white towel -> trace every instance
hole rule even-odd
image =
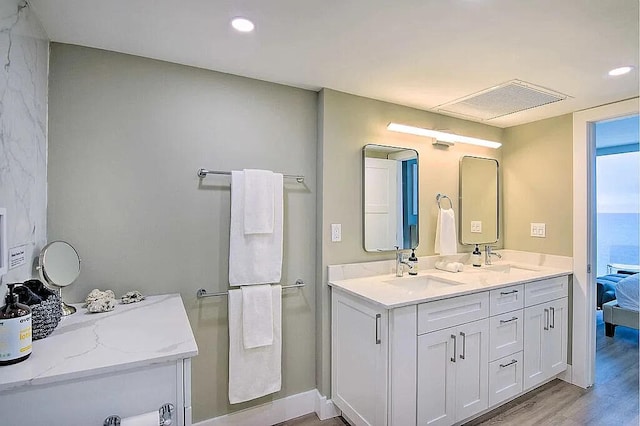
[[[242,312],[242,290],[230,290],[228,300],[229,307],[228,311],[229,323],[229,402],[233,404],[250,400],[279,391],[281,387],[281,353],[282,349],[281,334],[281,286],[275,284],[272,289],[273,323],[273,345],[249,349],[245,349],[243,343]]]
[[[273,332],[272,291],[270,283],[265,285],[241,286],[242,296],[242,324],[243,344],[245,349],[267,346],[273,344]]]
[[[458,272],[462,272],[463,270],[463,264],[459,262],[452,262],[440,261],[435,263],[435,268],[441,270],[455,273]]]
[[[274,227],[274,183],[273,172],[265,170],[258,170],[244,169],[244,234],[269,234],[273,233]]]
[[[283,174],[273,173],[274,211],[274,221],[273,232],[269,234],[244,234],[244,209],[245,205],[244,192],[244,173],[239,171],[232,171],[231,198],[230,246],[229,253],[229,282],[231,286],[276,283],[280,283],[281,277],[283,241]]]
[[[455,223],[455,217],[453,209],[439,209],[436,226],[435,245],[435,252],[443,255],[456,254],[457,252],[457,239]]]

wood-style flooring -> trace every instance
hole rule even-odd
[[[617,327],[613,338],[604,336],[604,327],[601,310],[597,314],[597,332],[596,374],[594,387],[587,389],[583,389],[559,380],[555,380],[465,425],[466,426],[491,426],[500,425],[535,426],[559,425],[570,426],[640,426],[639,408],[639,335],[637,330],[624,327]],[[314,413],[279,424],[278,426],[343,426],[349,424],[341,418],[320,421]]]

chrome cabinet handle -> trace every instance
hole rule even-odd
[[[466,354],[466,335],[464,332],[460,332],[460,336],[462,336],[463,340],[462,354],[460,355],[460,359],[463,359],[464,361]]]
[[[381,344],[381,339],[379,335],[379,325],[381,318],[381,314],[376,314],[375,321],[376,328],[375,331],[375,343],[377,344]]]
[[[550,328],[555,328],[555,309],[554,307],[550,307],[551,317],[551,323]]]
[[[507,320],[500,320],[500,324],[508,323],[514,321],[518,319],[517,317],[512,317],[511,319]]]
[[[450,335],[450,336],[453,341],[454,346],[453,351],[453,356],[450,360],[455,363],[456,362],[457,344],[456,336],[453,334]]]
[[[544,308],[545,320],[544,330],[549,330],[549,310]]]
[[[504,368],[514,364],[518,362],[517,360],[513,359],[512,360],[512,361],[506,364],[499,364],[500,368]]]
[[[518,290],[515,289],[507,292],[500,292],[500,295],[507,295],[511,294],[518,293]]]

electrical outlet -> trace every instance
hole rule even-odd
[[[541,238],[545,238],[546,236],[546,224],[544,223],[530,223],[531,229],[530,235],[533,237]]]
[[[341,224],[331,224],[331,241],[334,242],[340,242],[341,240]]]
[[[482,233],[482,221],[471,221],[471,233]]]

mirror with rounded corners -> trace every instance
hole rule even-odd
[[[61,289],[71,284],[76,280],[80,273],[80,266],[81,260],[75,248],[68,243],[63,241],[55,241],[46,245],[40,253],[37,267],[41,280],[49,287],[58,291],[62,301],[62,296]],[[74,307],[67,305],[62,302],[63,311],[63,315],[68,315],[76,311]]]
[[[463,156],[460,161],[460,171],[459,187],[460,201],[459,230],[460,242],[465,245],[476,244],[487,244],[497,242],[499,237],[499,180],[498,176],[499,168],[498,161],[494,159],[470,156]]]
[[[396,250],[396,247],[403,249],[417,248],[419,242],[418,235],[419,212],[418,203],[418,153],[415,149],[369,144],[363,147],[363,203],[364,247],[366,251],[375,252]]]

